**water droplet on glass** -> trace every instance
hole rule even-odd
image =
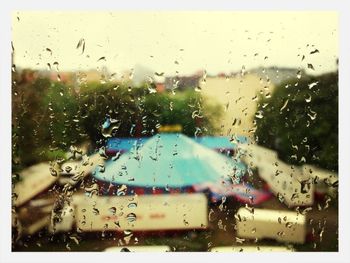
[[[283,110],[284,109],[287,107],[289,100],[288,98],[284,103],[280,110],[281,113]]]
[[[301,75],[301,70],[298,70],[296,77],[299,79],[301,79],[302,73]]]
[[[78,43],[76,47],[76,49],[80,49],[78,48],[82,47],[82,51],[81,54],[83,54],[85,50],[85,39],[81,38]]]
[[[285,199],[283,195],[280,193],[277,194],[278,200],[282,203],[283,203]]]
[[[136,203],[132,202],[134,203],[129,203],[128,206],[128,208],[136,208],[137,207],[137,203]]]
[[[125,233],[123,234],[127,236],[132,234],[132,231],[130,230],[124,230],[123,232]]]
[[[121,124],[118,120],[107,117],[105,121],[102,126],[101,131],[102,135],[106,138],[112,137],[114,134],[119,128]]]
[[[311,89],[318,84],[318,81],[314,82],[313,82],[309,84],[308,83],[308,88]]]
[[[317,113],[310,110],[311,113],[306,114],[310,117],[311,120],[315,120],[317,116]]]
[[[44,49],[48,52],[49,52],[49,53],[52,57],[52,50],[49,48]]]
[[[317,49],[314,50],[310,52],[310,54],[314,54],[319,53],[319,50]]]
[[[262,119],[263,117],[263,113],[260,109],[260,111],[258,111],[255,115],[256,118]]]
[[[246,69],[244,65],[243,65],[241,69],[241,72],[240,73],[242,78],[245,74],[246,72]]]
[[[288,228],[291,228],[293,225],[293,223],[289,222],[287,222],[285,226]]]
[[[198,86],[196,86],[194,90],[197,92],[201,92],[202,90],[202,88]]]
[[[116,213],[116,207],[111,207],[107,210],[113,215],[117,214]]]
[[[56,68],[57,73],[59,70],[58,65],[59,67],[59,63],[57,61],[53,63],[53,66],[57,67]]]
[[[162,72],[160,73],[156,72],[154,74],[159,77],[164,75],[166,73]]]
[[[308,63],[307,66],[309,69],[314,70],[315,70],[312,64]]]
[[[99,210],[97,208],[93,208],[93,211],[92,211],[94,215],[99,215]]]
[[[135,213],[129,213],[127,216],[127,220],[130,222],[132,222],[136,221],[137,218]]]
[[[309,96],[305,98],[305,101],[308,103],[310,103],[312,99],[311,95],[307,95]]]

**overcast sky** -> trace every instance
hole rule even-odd
[[[158,72],[165,72],[165,75],[174,75],[177,70],[180,75],[191,74],[203,68],[210,74],[240,70],[243,66],[247,69],[259,66],[278,66],[307,68],[307,64],[312,64],[316,74],[335,70],[338,53],[338,18],[335,12],[156,12],[20,12],[14,12],[12,20],[13,44],[15,51],[15,63],[17,67],[46,68],[47,63],[59,62],[59,70],[75,70],[100,69],[105,66],[112,72],[119,72],[139,65]],[[85,50],[82,55],[82,47],[76,48],[80,39],[85,39]]]

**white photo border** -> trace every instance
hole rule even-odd
[[[143,1],[129,0],[122,3],[115,1],[94,1],[78,0],[68,1],[20,0],[2,2],[0,13],[1,21],[1,31],[0,52],[1,63],[0,80],[1,86],[0,90],[1,136],[2,145],[0,153],[1,170],[0,181],[1,194],[0,213],[0,262],[95,262],[103,260],[125,262],[149,261],[156,262],[202,262],[243,260],[247,262],[259,261],[307,262],[348,262],[350,255],[349,207],[350,193],[349,189],[350,183],[350,175],[347,175],[350,161],[348,161],[350,141],[349,117],[350,105],[347,101],[350,97],[350,54],[349,50],[350,44],[349,29],[350,21],[350,9],[347,1],[327,0],[285,0],[215,1],[204,0],[198,1],[167,1],[155,0]],[[188,252],[178,253],[120,253],[116,254],[95,252],[11,252],[11,126],[11,13],[20,10],[24,11],[37,10],[47,11],[54,10],[81,11],[139,10],[150,11],[162,10],[167,11],[223,10],[236,11],[336,11],[339,16],[339,34],[340,38],[339,71],[339,173],[340,178],[339,189],[339,252],[313,252],[279,253],[214,253],[198,252],[192,253]]]

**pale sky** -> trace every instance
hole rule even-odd
[[[53,64],[56,60],[59,64],[59,70],[76,70],[99,69],[106,66],[112,73],[134,68],[137,64],[154,71],[163,72],[167,75],[174,75],[177,70],[180,75],[190,74],[204,68],[209,74],[224,73],[240,70],[243,66],[248,69],[260,66],[267,67],[275,65],[285,67],[294,67],[307,68],[307,64],[312,64],[315,70],[307,72],[318,74],[335,70],[338,53],[338,18],[336,12],[172,12],[32,12],[13,12],[12,20],[13,44],[15,51],[14,61],[17,67],[28,67],[38,69],[47,69],[47,63]],[[82,48],[75,48],[82,37],[85,41],[85,50],[82,55]],[[317,49],[319,53],[309,54]],[[98,61],[102,56],[106,59]]]

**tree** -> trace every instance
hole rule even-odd
[[[327,169],[334,170],[338,170],[338,72],[325,74],[320,76],[305,76],[300,79],[297,78],[277,86],[270,99],[262,98],[259,100],[257,124],[256,136],[258,144],[277,150],[280,158],[292,164],[298,164],[307,163],[314,164]]]
[[[215,117],[220,117],[222,110],[220,106],[216,105],[209,105],[201,95],[193,90],[182,91],[175,94],[166,92],[162,93],[154,93],[155,87],[150,84],[145,83],[138,87],[133,87],[121,83],[117,84],[113,83],[102,84],[96,83],[89,83],[79,94],[80,107],[86,117],[82,122],[85,130],[93,141],[97,143],[102,142],[104,138],[101,131],[101,128],[106,118],[111,118],[114,122],[114,126],[113,133],[108,135],[119,137],[134,137],[151,136],[156,133],[160,125],[179,124],[183,127],[183,133],[190,136],[206,134],[210,134],[214,132],[216,128]]]
[[[27,70],[23,70],[20,74],[17,73],[13,74],[12,97],[12,138],[13,144],[12,151],[12,155],[14,162],[14,170],[42,161],[46,161],[58,157],[63,157],[70,145],[80,142],[82,138],[80,130],[78,111],[78,106],[73,89],[68,85],[58,82],[53,82],[46,78],[38,76],[37,72]]]

